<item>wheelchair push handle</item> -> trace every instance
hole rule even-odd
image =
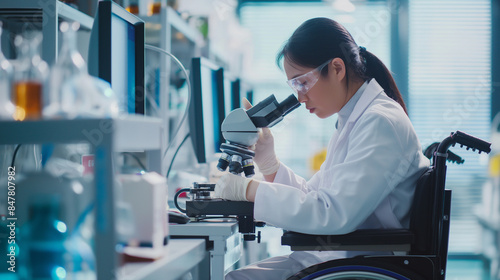
[[[489,153],[491,150],[491,143],[470,135],[461,131],[456,131],[454,134],[453,132],[451,136],[454,141],[462,146],[466,146],[468,151],[468,149],[472,149],[473,152],[477,149],[479,154],[482,152]]]
[[[455,131],[457,132],[452,132],[450,136],[446,137],[443,141],[439,143],[437,148],[433,153],[434,159],[437,160],[437,158],[445,158],[448,160],[458,163],[463,163],[463,159],[458,156],[447,159],[451,152],[448,149],[458,143],[461,147],[466,146],[467,150],[471,149],[474,153],[477,149],[479,154],[482,152],[489,153],[491,152],[491,143],[470,135],[461,131]],[[446,160],[437,165],[443,166],[446,164]],[[436,161],[434,163],[435,166]]]

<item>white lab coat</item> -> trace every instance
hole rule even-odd
[[[409,228],[409,212],[417,179],[429,165],[429,160],[422,154],[421,147],[413,127],[404,111],[399,104],[387,96],[380,85],[373,78],[365,89],[341,131],[335,131],[328,146],[326,159],[317,173],[308,181],[292,172],[287,166],[281,164],[273,183],[261,182],[256,195],[254,213],[256,219],[284,229],[311,234],[342,234],[365,228]],[[368,254],[366,252],[294,252],[290,257],[307,266],[332,259],[360,254]]]

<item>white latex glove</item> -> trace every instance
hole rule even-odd
[[[214,196],[220,198],[228,200],[239,201],[248,201],[246,195],[247,189],[249,184],[252,180],[245,177],[240,176],[229,173],[222,176],[217,182],[214,191],[215,191]]]
[[[264,175],[268,175],[276,173],[279,169],[280,163],[275,153],[274,146],[274,139],[272,134],[269,128],[263,127],[259,133],[259,138],[257,142],[254,147],[250,147],[255,151],[254,163],[259,167],[260,172]],[[245,98],[243,100],[243,105],[247,110],[251,108],[252,104]]]

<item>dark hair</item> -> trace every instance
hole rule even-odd
[[[313,18],[300,25],[294,32],[277,56],[276,63],[281,67],[281,60],[285,58],[294,63],[306,67],[315,68],[330,59],[338,57],[342,59],[346,66],[346,78],[348,82],[348,69],[358,77],[366,81],[371,78],[375,78],[382,87],[387,95],[400,104],[406,114],[407,112],[406,107],[400,92],[390,72],[380,59],[364,48],[357,45],[351,35],[342,25],[335,21],[327,18]],[[328,67],[323,68],[322,75],[328,74]]]

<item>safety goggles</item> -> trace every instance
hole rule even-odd
[[[316,68],[304,74],[294,78],[287,81],[287,83],[297,95],[298,93],[304,94],[308,92],[317,82],[319,80],[320,74],[323,68],[330,63],[332,59],[329,59],[329,60],[322,64]]]

